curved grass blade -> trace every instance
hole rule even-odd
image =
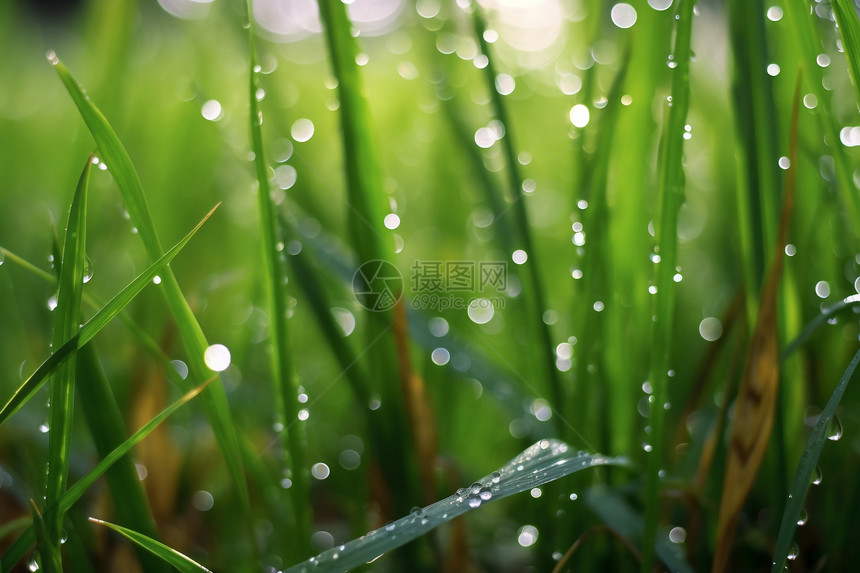
[[[154,276],[178,254],[214,212],[220,202],[179,242],[151,265],[113,298],[74,335],[61,345],[55,344],[56,349],[19,388],[0,411],[0,425],[25,404],[41,386],[49,375],[71,354],[90,340],[105,326],[151,282]]]
[[[641,572],[649,573],[653,567],[654,551],[661,498],[659,473],[664,463],[664,436],[665,412],[662,406],[666,401],[675,312],[676,286],[674,282],[678,237],[678,216],[684,193],[683,159],[684,133],[689,102],[689,82],[691,51],[691,34],[694,0],[682,0],[676,15],[676,32],[673,57],[677,65],[673,72],[671,92],[671,105],[661,138],[658,165],[659,208],[656,234],[661,261],[657,266],[656,279],[657,293],[655,303],[652,358],[649,380],[652,386],[655,407],[650,409],[649,420],[651,428],[652,450],[648,455],[645,495],[645,518],[643,538]]]
[[[171,565],[181,572],[188,573],[210,572],[211,571],[185,555],[154,539],[130,529],[111,523],[91,517],[90,516],[89,521],[110,528],[128,539],[137,545],[145,549]]]
[[[100,154],[120,190],[126,209],[142,240],[150,259],[157,260],[164,254],[156,232],[140,179],[126,150],[103,114],[92,102],[52,49],[46,56],[56,70],[96,143]],[[250,497],[245,477],[237,432],[231,418],[226,393],[222,384],[210,385],[202,398],[205,409],[217,441],[220,447],[246,517],[250,516]],[[165,267],[162,278],[162,288],[172,313],[189,361],[189,370],[195,379],[206,379],[212,371],[205,365],[204,354],[209,344],[170,267]]]
[[[423,508],[414,510],[411,514],[338,547],[326,551],[313,558],[287,569],[284,573],[302,573],[310,570],[328,573],[343,572],[373,560],[381,555],[406,543],[463,514],[484,504],[537,487],[570,474],[591,467],[608,465],[629,466],[627,459],[571,451],[565,443],[554,439],[537,442],[502,467],[477,481],[467,488],[461,488],[451,496]]]
[[[57,504],[46,511],[46,517],[50,517],[53,513],[65,514],[108,469],[141,441],[169,416],[173,414],[176,410],[199,394],[218,377],[213,377],[202,384],[188,392],[176,401],[167,407],[101,460],[93,469],[66,491]],[[0,571],[10,571],[23,556],[36,539],[32,525],[16,540],[3,556],[0,562]]]
[[[283,243],[282,234],[271,197],[269,180],[261,130],[262,114],[256,94],[258,89],[258,71],[252,2],[247,0],[245,4],[249,45],[249,77],[250,127],[255,169],[258,186],[257,198],[260,217],[265,289],[269,316],[269,353],[278,415],[283,426],[284,448],[287,454],[292,475],[292,484],[290,491],[296,526],[296,557],[302,558],[312,554],[311,543],[313,511],[310,501],[310,475],[307,459],[307,441],[303,424],[290,423],[298,417],[298,389],[293,363],[290,356],[287,299],[283,287],[287,281],[285,265],[283,259]]]
[[[86,261],[85,249],[86,241],[86,212],[89,175],[92,159],[91,155],[87,160],[81,175],[72,201],[63,244],[53,339],[53,346],[58,347],[77,334],[80,328],[81,307]],[[65,362],[60,365],[50,383],[50,422],[48,464],[45,493],[45,506],[50,507],[58,501],[66,489],[70,459],[72,425],[74,406],[75,369],[76,353],[73,351]],[[48,547],[40,548],[43,555],[46,550],[59,550],[63,515],[59,513],[54,519],[45,521],[45,541]]]
[[[837,408],[850,381],[860,361],[860,350],[858,350],[852,359],[819,417],[809,437],[790,488],[775,546],[771,573],[781,573],[784,569],[785,563],[809,487],[828,432],[831,422],[835,417]]]

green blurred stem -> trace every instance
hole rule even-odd
[[[303,424],[298,421],[298,390],[289,349],[286,297],[283,288],[287,281],[285,265],[283,259],[283,247],[282,235],[271,198],[261,130],[262,115],[256,95],[258,86],[258,71],[252,8],[250,0],[246,4],[247,13],[250,65],[249,97],[250,107],[250,124],[255,170],[258,186],[257,196],[260,216],[265,285],[269,319],[269,349],[272,373],[276,387],[276,401],[283,426],[284,446],[289,456],[292,484],[290,491],[295,513],[297,541],[295,559],[303,559],[313,554],[310,543],[313,512],[310,499],[310,479],[307,463],[307,447]]]
[[[502,97],[495,85],[497,74],[488,44],[484,38],[486,25],[477,3],[473,3],[472,8],[474,30],[482,53],[488,58],[484,75],[495,115],[504,127],[505,134],[501,139],[502,149],[508,166],[509,204],[514,213],[515,225],[519,238],[528,258],[524,265],[528,277],[533,305],[531,314],[534,321],[534,328],[539,339],[539,353],[554,408],[563,408],[564,401],[559,374],[556,365],[554,347],[549,327],[543,320],[543,314],[547,309],[537,253],[532,239],[522,182],[513,134],[513,125]],[[560,424],[561,416],[554,416],[555,423]]]
[[[677,232],[678,212],[684,197],[682,163],[685,125],[689,103],[689,91],[690,47],[694,0],[682,0],[678,10],[674,56],[677,65],[673,73],[671,93],[672,100],[661,139],[658,166],[659,209],[656,236],[661,261],[657,266],[657,288],[652,359],[650,377],[653,393],[649,419],[651,432],[647,439],[653,450],[647,454],[647,470],[645,494],[645,521],[644,525],[641,568],[642,573],[650,573],[653,567],[661,498],[660,471],[664,462],[664,439],[665,411],[663,406],[668,396],[668,371],[670,367],[676,293],[674,278],[677,255],[678,236]]]

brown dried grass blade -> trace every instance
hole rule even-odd
[[[773,425],[779,378],[778,324],[776,307],[778,288],[783,269],[783,254],[794,201],[794,185],[797,155],[797,128],[799,108],[800,80],[799,75],[795,90],[790,130],[790,158],[791,166],[786,175],[784,196],[778,236],[769,272],[761,293],[759,312],[744,369],[744,374],[735,404],[719,516],[717,542],[712,569],[713,573],[722,573],[728,563],[738,515],[753,484],[767,447]]]

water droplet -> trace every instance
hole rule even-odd
[[[771,63],[767,65],[766,70],[767,74],[773,77],[778,76],[781,70],[779,65],[775,63]]]
[[[491,479],[492,483],[496,484],[500,482],[501,478],[501,476],[500,472],[496,471],[491,474]]]
[[[772,6],[768,8],[766,14],[769,21],[775,22],[779,21],[783,16],[783,10],[778,6]]]
[[[542,496],[542,492],[541,488],[537,487],[530,489],[530,494],[532,498],[538,499]]]
[[[528,547],[536,543],[539,533],[537,528],[531,525],[524,525],[519,529],[517,541],[522,547]]]
[[[648,5],[653,9],[657,11],[664,11],[668,9],[672,4],[672,0],[648,0]]]
[[[210,121],[217,121],[223,118],[223,110],[221,104],[215,99],[205,101],[201,108],[201,113],[204,118]]]
[[[582,104],[576,104],[570,109],[569,116],[571,122],[575,127],[582,128],[588,124],[590,119],[590,113],[587,107]]]
[[[808,519],[808,515],[807,511],[803,508],[802,507],[800,513],[798,517],[797,524],[799,526],[803,526],[807,523]]]
[[[192,496],[192,503],[196,509],[204,512],[210,510],[214,504],[214,498],[210,492],[203,490],[197,490]]]
[[[322,462],[314,463],[311,469],[311,473],[313,477],[319,480],[323,480],[330,476],[330,469],[328,465]]]
[[[160,276],[156,275],[155,277],[154,275],[152,282],[156,285],[160,285],[162,282],[162,280]]]
[[[187,364],[180,360],[172,360],[171,363],[172,367],[176,370],[179,375],[181,379],[185,380],[187,378],[189,370]]]
[[[31,558],[28,563],[28,570],[32,572],[37,572],[40,568],[38,562],[35,558]],[[53,51],[52,51],[48,53],[53,53]],[[51,62],[54,63],[56,62]]]
[[[310,119],[304,118],[300,118],[293,123],[291,129],[291,135],[294,140],[298,142],[306,142],[311,139],[314,133],[314,124]]]
[[[48,50],[46,53],[46,58],[50,63],[50,64],[55,66],[59,63],[59,59],[55,51],[53,50]],[[36,569],[32,569],[30,570],[34,570]]]
[[[47,302],[47,306],[50,311],[52,311],[56,309],[58,302],[57,293],[53,294],[49,298]]]
[[[838,418],[835,414],[828,427],[827,438],[832,441],[836,441],[840,440],[843,434],[843,428]]]
[[[499,94],[504,95],[509,95],[515,90],[516,84],[514,78],[508,74],[502,73],[497,75],[495,82],[495,87]]]
[[[485,298],[479,298],[470,300],[467,310],[467,315],[475,324],[486,324],[492,319],[495,313],[495,310],[491,301]]]
[[[309,419],[309,411],[306,409],[300,409],[297,415],[298,420],[303,421],[305,421]]]
[[[221,344],[215,344],[208,347],[204,353],[204,361],[207,367],[214,371],[219,372],[226,370],[229,366],[231,361],[231,357],[229,349],[225,346]]]
[[[668,536],[670,541],[677,544],[684,543],[687,534],[686,530],[682,527],[673,527],[669,532]]]
[[[789,158],[785,156],[781,156],[778,160],[778,165],[781,169],[786,170],[790,167],[790,162]]]
[[[624,29],[632,27],[635,23],[637,19],[637,14],[635,8],[629,4],[624,3],[614,4],[611,10],[610,15],[612,22],[618,27]]]
[[[713,341],[717,340],[721,337],[723,328],[721,322],[715,317],[706,317],[700,322],[699,329],[700,336],[707,341]]]
[[[450,360],[450,353],[446,348],[438,347],[432,351],[431,355],[431,359],[434,364],[441,366],[448,364]]]
[[[813,485],[819,485],[822,481],[822,473],[820,467],[816,465],[812,474],[810,482]]]
[[[384,225],[387,229],[392,230],[397,229],[400,224],[400,218],[397,214],[389,213],[384,218]]]
[[[793,543],[787,555],[787,559],[792,561],[796,560],[799,554],[799,549],[796,543]]]
[[[519,249],[512,252],[512,259],[515,264],[520,265],[524,264],[528,258],[526,251]]]
[[[83,283],[88,283],[92,278],[94,270],[93,269],[93,265],[91,260],[89,256],[85,256],[85,261],[83,277]]]

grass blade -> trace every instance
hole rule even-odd
[[[148,435],[161,423],[183,405],[198,395],[217,378],[213,377],[187,393],[163,410],[106,456],[91,470],[82,478],[67,490],[56,505],[47,509],[48,516],[53,513],[65,514],[108,469]],[[0,564],[0,571],[9,571],[23,557],[27,549],[36,540],[31,526],[18,538],[4,555]]]
[[[854,3],[850,0],[834,0],[831,4],[840,33],[851,79],[857,95],[857,101],[860,101],[860,21]]]
[[[771,573],[781,573],[784,569],[786,560],[809,487],[826,438],[830,438],[828,431],[842,397],[860,361],[860,350],[852,359],[818,419],[809,437],[790,488],[774,550]]]
[[[716,573],[723,572],[728,564],[738,515],[754,482],[769,442],[776,410],[780,371],[780,360],[778,348],[779,326],[777,311],[777,295],[783,271],[784,252],[794,201],[794,182],[796,174],[797,148],[797,129],[800,100],[800,82],[798,77],[792,114],[790,136],[790,161],[794,162],[787,175],[779,230],[769,272],[761,293],[757,321],[746,359],[743,377],[735,404],[730,431],[729,445],[719,515],[717,542],[712,570]]]
[[[127,152],[104,115],[92,102],[53,51],[49,51],[47,56],[73,100],[98,147],[101,157],[108,167],[121,192],[126,209],[140,236],[151,260],[157,260],[164,254],[154,226],[140,179]],[[250,498],[243,470],[243,466],[236,429],[232,422],[225,391],[222,385],[213,383],[203,395],[204,406],[235,486],[246,517],[250,516]],[[198,380],[207,378],[211,372],[203,359],[209,344],[170,267],[165,267],[162,284],[166,299],[173,315],[189,360],[189,369],[194,378]]]
[[[642,534],[642,516],[634,511],[616,491],[601,486],[587,489],[583,497],[585,502],[591,509],[606,525],[619,534],[633,542],[638,541]],[[692,573],[693,569],[685,560],[679,547],[669,541],[668,536],[662,535],[656,540],[655,552],[672,573]]]
[[[120,445],[127,436],[127,432],[122,413],[103,370],[93,345],[86,345],[77,352],[77,383],[79,402],[99,456],[103,458]],[[114,504],[117,520],[152,538],[157,538],[158,534],[145,492],[131,456],[127,454],[118,460],[116,464],[105,473],[106,481]],[[167,567],[159,560],[153,558],[147,551],[137,551],[144,571],[168,571]]]
[[[672,72],[671,103],[661,139],[658,163],[658,186],[659,200],[658,221],[655,231],[661,259],[657,266],[655,316],[653,335],[652,360],[649,379],[653,389],[654,404],[649,413],[652,449],[648,456],[645,496],[645,518],[643,538],[641,570],[646,573],[652,570],[660,504],[660,471],[664,462],[664,436],[665,414],[662,405],[666,402],[675,310],[676,286],[673,279],[677,255],[679,209],[684,197],[683,156],[684,132],[689,104],[689,81],[691,49],[691,34],[694,0],[682,0],[677,11],[673,58],[677,65]]]
[[[307,446],[303,423],[291,423],[298,418],[298,388],[293,364],[290,357],[287,319],[288,313],[286,296],[283,287],[287,281],[285,265],[283,259],[283,238],[270,193],[268,170],[265,157],[261,129],[263,119],[257,97],[258,83],[258,71],[252,2],[248,0],[246,4],[250,61],[249,77],[250,127],[256,177],[258,185],[257,197],[260,218],[265,289],[269,316],[269,351],[279,419],[283,425],[284,449],[288,453],[293,485],[290,489],[296,524],[296,554],[300,559],[312,553],[310,542],[312,531],[313,511],[310,501],[310,476],[307,461]]]
[[[509,192],[508,200],[514,212],[514,223],[520,243],[528,258],[524,264],[530,285],[532,307],[528,313],[534,319],[533,327],[539,340],[539,356],[548,389],[556,408],[561,408],[564,403],[559,375],[555,362],[554,346],[548,325],[543,322],[542,317],[547,308],[544,290],[539,269],[538,256],[532,239],[525,199],[526,195],[523,189],[523,178],[520,171],[513,134],[513,125],[501,94],[496,86],[497,75],[489,47],[485,37],[486,25],[478,3],[473,3],[471,8],[474,31],[481,51],[487,58],[484,76],[495,115],[504,127],[504,135],[501,139],[502,149],[506,158]]]
[[[63,244],[53,339],[53,346],[58,347],[78,333],[80,326],[81,305],[86,261],[86,210],[91,156],[87,160],[78,183],[71,206]],[[49,508],[58,501],[66,489],[68,477],[74,404],[75,370],[76,353],[72,352],[67,360],[59,366],[50,384],[50,422],[48,464],[44,505]],[[47,547],[59,549],[63,516],[59,514],[45,522]]]
[[[216,205],[187,235],[137,277],[113,298],[74,335],[61,344],[55,344],[55,350],[18,389],[0,411],[0,425],[25,404],[41,386],[47,377],[70,355],[89,341],[105,326],[151,282],[154,276],[158,273],[176,256],[214,212],[218,205]]]
[[[471,510],[490,502],[534,488],[587,468],[606,465],[627,466],[627,459],[570,451],[566,443],[556,440],[543,440],[531,446],[502,467],[477,481],[467,488],[461,488],[451,496],[418,510],[414,510],[409,515],[338,547],[324,552],[316,557],[287,569],[284,573],[299,573],[310,568],[327,573],[343,572],[373,560],[384,553],[396,548]]]
[[[320,0],[318,4],[329,50],[329,57],[338,86],[342,139],[348,194],[350,236],[360,263],[390,264],[394,257],[393,236],[382,224],[389,205],[374,137],[368,103],[365,99],[356,59],[357,47],[351,32],[352,26],[343,3],[338,0]],[[377,452],[388,482],[401,485],[391,489],[397,513],[405,513],[418,497],[418,464],[422,465],[421,475],[434,476],[435,445],[420,441],[425,434],[417,428],[417,421],[425,416],[413,409],[417,405],[426,406],[426,398],[419,394],[420,385],[414,383],[411,369],[405,321],[395,322],[395,313],[404,313],[401,299],[393,308],[367,314],[366,340],[371,346],[367,354],[366,371],[369,379],[379,381],[380,402],[390,404],[384,420],[379,421],[386,426],[382,432],[388,441],[387,452]],[[423,497],[430,499],[433,494],[432,488],[423,492]],[[372,304],[365,300],[365,308],[372,308]]]
[[[210,570],[183,554],[154,539],[133,530],[118,525],[94,518],[90,517],[89,520],[94,523],[110,528],[128,539],[138,546],[143,548],[155,555],[181,572],[188,573],[210,572]]]

